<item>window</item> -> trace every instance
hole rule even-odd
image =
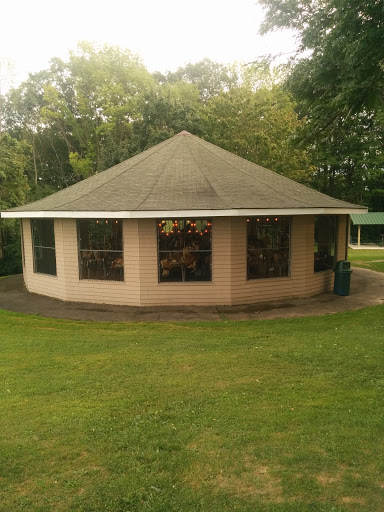
[[[55,237],[54,232],[54,223],[53,219],[32,219],[31,223],[34,265],[34,272],[52,275],[56,275]]]
[[[329,216],[325,215],[315,217],[314,257],[314,271],[318,272],[329,269],[333,269],[335,264],[336,250],[336,243],[337,223],[336,216]]]
[[[211,281],[212,277],[211,264],[211,239],[212,221],[209,219],[167,219],[157,221],[158,243],[158,256],[159,282],[170,282]]]
[[[276,277],[285,277],[289,276],[290,268],[290,219],[287,217],[268,217],[252,217],[247,219],[247,279],[258,279]]]
[[[100,220],[78,220],[78,227],[79,267],[79,279],[124,281],[124,264],[122,234],[122,220],[106,219]]]

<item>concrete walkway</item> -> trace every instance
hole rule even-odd
[[[383,250],[384,252],[384,246],[380,246],[376,244],[362,244],[359,246],[356,244],[349,244],[348,247],[352,249],[363,250]]]
[[[330,314],[345,311],[353,310],[384,303],[384,274],[361,268],[353,268],[351,283],[351,292],[349,296],[343,297],[328,293],[305,299],[287,299],[271,302],[237,306],[141,307],[117,306],[98,304],[67,302],[30,293],[25,288],[22,275],[11,276],[0,280],[0,309],[55,318],[90,321],[133,321],[137,322],[146,321],[231,321],[261,319],[286,318]]]

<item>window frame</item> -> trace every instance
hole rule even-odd
[[[35,273],[57,277],[57,274],[56,249],[55,248],[55,236],[54,219],[50,219],[32,218],[30,222],[31,229],[33,264],[33,272]],[[45,271],[41,271],[40,267],[50,261],[50,265],[52,264],[52,260],[47,260],[47,255],[49,251],[53,251],[54,270],[51,272]],[[48,245],[43,243],[42,236],[47,234],[43,231],[47,229],[48,223],[51,224],[52,230],[51,234],[53,242],[53,246]],[[35,243],[36,233],[37,229],[37,235],[41,242],[39,245]],[[37,257],[37,250],[40,254],[40,257]],[[41,227],[45,224],[45,228]]]
[[[336,264],[337,259],[338,233],[339,227],[338,220],[339,220],[337,215],[326,214],[324,215],[316,215],[314,218],[314,249],[313,253],[314,257],[314,264],[313,268],[315,274],[326,271],[333,270]],[[316,239],[316,223],[319,218],[333,219],[334,224],[333,229],[333,242],[332,240],[326,243],[319,244],[319,243]],[[334,245],[334,249],[333,260],[332,264],[328,264],[324,263],[324,268],[316,269],[316,256],[319,252],[318,249],[319,245],[324,246],[330,246]],[[333,256],[328,254],[326,257]],[[314,250],[317,245],[317,251]]]
[[[213,278],[212,271],[212,241],[213,223],[212,218],[194,217],[187,218],[170,218],[156,219],[158,284],[181,284],[212,283]],[[167,233],[171,236],[181,234],[181,230],[186,230],[189,223],[191,230],[184,231],[183,236],[179,238],[183,243],[183,247],[178,249],[172,248],[160,248],[161,242],[167,240],[162,238],[162,233]],[[196,249],[190,248],[196,245],[199,241],[204,239],[206,233],[208,236],[209,249],[203,249],[199,247]],[[171,275],[174,270],[180,271],[180,279],[174,278],[167,279]],[[192,275],[195,271],[200,272],[200,278],[193,279]],[[200,256],[209,256],[208,260],[204,262]],[[168,231],[161,229],[167,225]],[[180,223],[185,223],[183,228],[178,229],[182,224]],[[200,230],[196,227],[200,223]],[[190,242],[194,239],[193,246]],[[205,229],[201,229],[203,224]],[[184,258],[188,258],[186,263]]]
[[[123,228],[124,224],[122,219],[77,219],[76,225],[77,231],[77,249],[78,257],[79,281],[92,281],[125,282],[125,266],[124,243],[124,237]],[[107,248],[101,249],[95,249],[91,247],[86,248],[82,248],[81,228],[81,224],[85,225],[87,222],[87,234],[89,234],[91,223],[99,224],[100,223],[108,224],[119,223],[120,233],[120,243],[121,249],[111,249]],[[111,275],[112,263],[117,261],[117,259],[123,260],[116,264],[115,268],[121,272],[119,276],[116,271],[115,275]],[[88,261],[95,269],[83,264]],[[90,253],[88,259],[81,254],[83,253]],[[88,276],[85,276],[85,266],[88,270]],[[101,252],[103,258],[95,257],[96,252],[98,257]],[[111,256],[111,253],[115,255],[114,260]],[[100,277],[100,271],[105,275]]]
[[[274,216],[260,215],[258,216],[251,216],[246,218],[246,273],[247,281],[258,281],[268,279],[284,279],[291,277],[291,272],[292,230],[292,216]],[[288,246],[268,247],[262,247],[250,249],[249,240],[249,223],[256,221],[257,222],[263,222],[263,219],[268,222],[273,219],[277,222],[282,220],[286,221],[288,228],[287,236]],[[275,257],[276,251],[287,253],[287,269],[285,275],[265,275],[258,277],[254,277],[250,272],[250,251],[264,251],[260,253],[264,260],[263,252],[269,252],[273,251],[273,258]],[[267,263],[263,261],[263,266]]]

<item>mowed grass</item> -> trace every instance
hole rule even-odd
[[[0,311],[0,511],[167,512],[201,512],[384,511],[384,374],[384,305],[368,309],[323,317],[269,321],[204,323],[89,323],[54,320]]]
[[[348,258],[351,262],[353,266],[361,267],[366,268],[380,272],[384,272],[384,250],[374,250],[348,249]]]

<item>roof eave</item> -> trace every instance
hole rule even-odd
[[[271,208],[237,209],[233,209],[213,210],[209,209],[197,210],[183,210],[123,211],[19,211],[9,211],[1,212],[1,218],[64,218],[73,219],[88,218],[113,218],[120,219],[129,218],[133,219],[146,218],[161,218],[200,217],[226,217],[278,215],[280,216],[336,214],[364,214],[368,212],[368,208],[362,207],[323,207],[301,208],[281,208],[275,209]]]

